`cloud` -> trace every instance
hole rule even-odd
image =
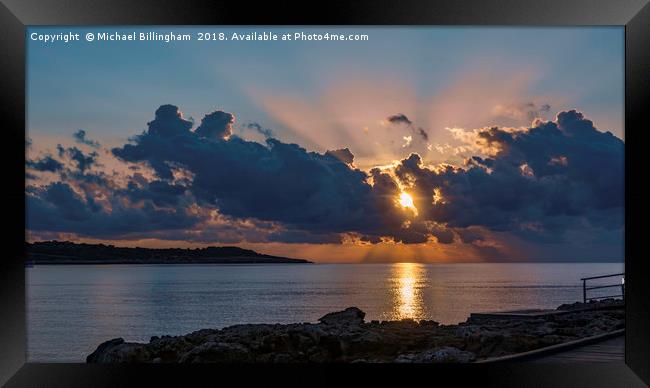
[[[324,154],[309,152],[295,144],[288,144],[272,138],[268,139],[264,145],[232,136],[226,141],[209,141],[201,135],[199,130],[191,132],[187,126],[182,126],[183,117],[177,110],[164,116],[158,115],[147,132],[135,138],[134,143],[113,149],[113,154],[124,161],[134,163],[145,162],[153,169],[160,180],[171,180],[174,165],[183,167],[193,174],[193,181],[188,189],[201,205],[217,206],[222,214],[238,218],[252,218],[283,223],[289,229],[306,230],[314,234],[327,234],[343,232],[348,228],[359,228],[373,217],[373,203],[365,200],[372,188],[365,182],[366,173],[348,166],[354,157],[350,151],[345,149],[337,150]],[[163,135],[151,128],[184,128],[173,136]]]
[[[108,175],[95,168],[97,154],[85,154],[74,147],[58,146],[59,156],[76,164],[76,171],[59,167],[60,182],[28,186],[28,228],[38,232],[74,233],[88,237],[184,239],[188,241],[244,241],[298,243],[339,243],[349,235],[364,243],[377,243],[463,245],[488,258],[506,254],[509,239],[549,245],[581,235],[586,240],[607,236],[623,227],[623,170],[624,142],[608,132],[600,132],[579,111],[561,111],[554,121],[537,120],[528,128],[487,127],[469,131],[456,129],[457,139],[477,151],[461,165],[427,165],[416,152],[389,167],[360,170],[353,165],[354,155],[350,148],[333,149],[322,154],[270,137],[262,144],[232,135],[233,114],[219,111],[205,115],[196,131],[175,105],[162,105],[144,132],[132,138],[130,142],[111,150],[112,155],[132,168],[126,176]],[[417,212],[400,206],[398,199],[404,191],[411,195]],[[27,163],[29,168],[54,162],[44,159]]]
[[[196,130],[196,134],[202,137],[216,139],[227,139],[232,135],[233,131],[232,127],[235,121],[234,115],[221,111],[216,111],[207,115],[201,120],[201,124]]]
[[[70,147],[66,148],[59,144],[57,147],[58,154],[60,158],[66,157],[73,161],[76,165],[80,171],[84,171],[88,169],[97,164],[98,153],[94,151],[88,154],[84,154],[81,150],[76,147]]]
[[[131,234],[138,236],[148,232],[153,233],[158,233],[163,230],[192,228],[203,218],[181,208],[169,208],[159,209],[148,201],[141,206],[131,206],[123,201],[121,196],[115,196],[108,198],[110,208],[105,208],[94,203],[91,196],[80,194],[70,184],[62,182],[55,182],[44,187],[28,189],[27,198],[27,222],[30,230],[35,232],[44,231],[64,233],[73,233],[84,236],[91,236],[97,238],[111,238],[115,237],[126,238]]]
[[[415,129],[417,134],[423,139],[423,140],[428,141],[429,137],[427,132],[423,129],[421,127],[417,127],[419,128]]]
[[[27,160],[26,163],[27,167],[34,170],[43,172],[47,171],[48,172],[55,172],[59,171],[63,169],[63,164],[57,160],[55,160],[52,156],[48,155],[38,160]]]
[[[183,195],[187,189],[185,186],[166,182],[159,180],[148,180],[140,174],[135,174],[132,180],[129,181],[126,189],[122,192],[131,202],[136,203],[147,200],[150,200],[154,205],[158,206],[177,205],[181,201],[179,197]]]
[[[535,102],[524,102],[526,103],[512,104],[508,104],[504,105],[500,104],[494,106],[493,113],[496,117],[516,120],[530,122],[537,118],[543,118],[551,112],[551,105],[547,103],[536,104]]]
[[[159,107],[156,111],[154,120],[148,123],[149,133],[165,138],[185,133],[191,129],[193,125],[192,121],[185,120],[182,113],[176,106],[168,104]]]
[[[406,125],[412,132],[420,137],[425,141],[428,141],[429,137],[428,133],[424,129],[420,127],[415,127],[410,119],[405,115],[401,113],[397,113],[399,114],[392,115],[386,118],[389,123],[398,125],[401,124]],[[410,141],[407,141],[408,145],[405,146],[410,145]]]
[[[410,136],[403,136],[404,144],[401,146],[404,148],[410,147],[410,146],[412,142],[412,136],[408,135]]]
[[[423,216],[456,228],[479,226],[495,231],[511,232],[528,239],[559,239],[567,230],[575,229],[622,228],[623,200],[624,142],[608,132],[600,132],[580,113],[572,110],[559,113],[556,121],[538,121],[525,131],[511,131],[494,127],[477,130],[469,142],[481,141],[494,150],[488,158],[478,156],[468,159],[464,168],[450,167],[432,169],[424,166],[419,156],[413,155],[399,164],[395,171],[400,180],[414,182],[411,190],[415,193],[416,205]],[[445,202],[436,205],[426,199],[432,194],[432,189],[437,189]]]
[[[351,151],[347,148],[343,148],[343,149],[328,151],[325,153],[326,156],[330,156],[344,163],[348,164],[352,164],[354,160],[354,156]]]
[[[274,137],[273,131],[267,128],[262,127],[260,124],[253,122],[246,125],[246,128],[254,130],[262,135],[266,138]]]
[[[412,125],[412,122],[406,115],[400,113],[393,115],[389,116],[386,120],[391,123],[394,124],[405,124],[409,126]]]
[[[99,148],[100,146],[99,142],[90,139],[86,137],[87,135],[85,131],[81,129],[76,132],[72,135],[77,143],[84,144],[94,148]]]

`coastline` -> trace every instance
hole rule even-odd
[[[135,343],[116,338],[102,343],[85,359],[89,363],[204,363],[215,362],[238,363],[310,363],[333,362],[360,363],[388,363],[474,362],[521,353],[619,331],[625,327],[625,311],[623,301],[610,299],[598,302],[563,305],[545,315],[519,319],[496,317],[468,318],[465,322],[454,325],[442,325],[435,321],[404,319],[397,321],[364,321],[365,313],[355,307],[327,314],[314,323],[272,324],[245,324],[226,327],[222,329],[203,329],[185,335],[152,337],[148,343]]]
[[[25,243],[26,253],[26,265],[64,265],[77,264],[81,265],[90,264],[260,264],[289,263],[304,264],[313,263],[307,260],[262,254],[254,251],[233,246],[208,247],[204,248],[161,248],[117,247],[112,245],[98,244],[73,243],[68,241],[44,241],[32,243]]]
[[[276,258],[268,260],[264,260],[259,258],[249,258],[235,257],[233,258],[222,258],[194,260],[110,260],[66,259],[54,259],[50,260],[46,259],[29,260],[26,264],[29,266],[42,265],[169,265],[200,264],[218,264],[227,265],[250,264],[315,264],[314,262],[302,259]]]

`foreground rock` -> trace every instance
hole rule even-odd
[[[102,343],[86,360],[90,363],[139,362],[156,363],[259,362],[272,363],[305,362],[403,362],[411,363],[471,362],[481,358],[494,357],[521,352],[621,329],[625,327],[623,303],[615,301],[606,301],[582,306],[573,305],[561,314],[550,315],[542,318],[512,320],[495,318],[478,322],[467,321],[458,325],[441,325],[433,321],[364,321],[365,313],[353,306],[343,311],[328,314],[319,319],[319,323],[273,324],[252,324],[231,326],[223,329],[204,329],[182,336],[152,337],[149,343],[129,343],[120,338]]]

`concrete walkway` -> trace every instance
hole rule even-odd
[[[612,332],[600,334],[595,336],[585,338],[519,353],[512,354],[504,356],[478,360],[476,363],[511,362],[582,362],[586,361],[603,362],[624,362],[624,353],[625,331],[623,328]]]
[[[586,345],[551,354],[546,355],[531,359],[532,362],[542,362],[546,363],[551,362],[624,362],[624,350],[625,336],[623,335],[617,337],[605,340],[601,342]]]

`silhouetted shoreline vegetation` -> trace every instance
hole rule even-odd
[[[310,261],[262,254],[255,251],[232,246],[197,248],[143,248],[117,247],[112,245],[98,244],[75,243],[67,241],[42,241],[44,242],[26,243],[26,260],[34,264],[244,264],[267,263],[311,263]]]

